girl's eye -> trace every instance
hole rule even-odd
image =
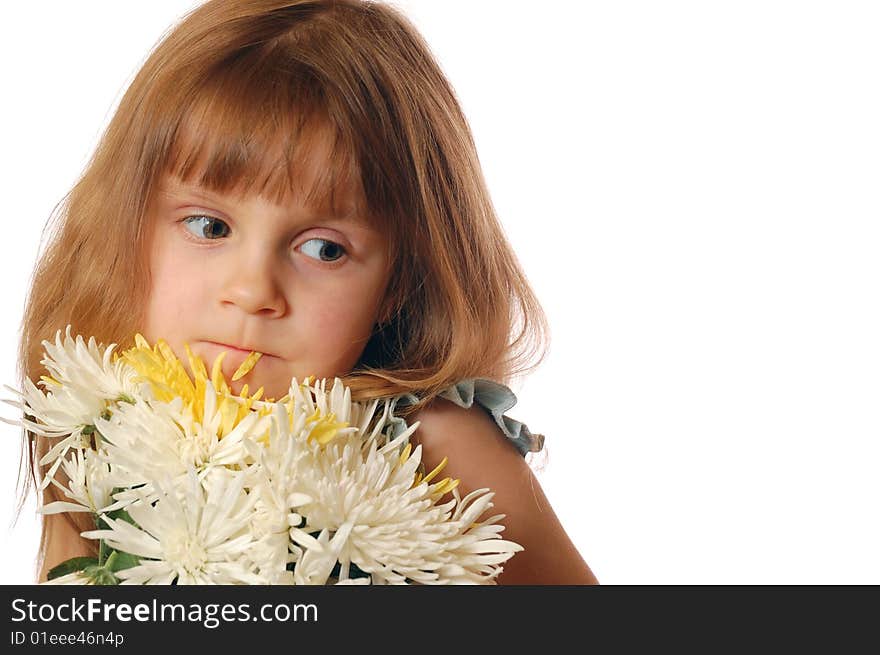
[[[228,235],[229,231],[228,225],[224,221],[209,216],[197,215],[185,218],[183,222],[188,231],[201,238],[210,239],[216,239]],[[195,226],[191,230],[190,226]]]
[[[302,248],[307,255],[325,262],[330,262],[338,260],[345,254],[345,250],[343,246],[335,242],[320,238],[312,238],[302,244]]]

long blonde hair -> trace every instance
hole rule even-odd
[[[392,6],[358,0],[210,0],[191,11],[157,44],[127,90],[79,180],[53,213],[47,246],[36,266],[23,320],[19,357],[20,382],[44,375],[41,342],[71,323],[76,333],[127,346],[141,327],[150,274],[143,245],[150,235],[147,217],[160,176],[167,171],[215,191],[258,192],[278,201],[289,192],[298,167],[309,158],[309,131],[329,128],[334,145],[326,175],[307,195],[333,198],[338,185],[353,182],[360,193],[364,213],[387,234],[396,261],[381,318],[355,369],[342,378],[356,400],[413,392],[423,400],[403,411],[409,415],[457,380],[479,376],[505,383],[536,368],[545,357],[549,333],[546,318],[505,236],[490,200],[470,129],[452,89],[422,37],[405,16]],[[46,440],[25,432],[28,481],[36,483]],[[88,529],[82,519],[66,515],[78,530]],[[45,501],[55,499],[55,489],[48,487]],[[47,540],[44,522],[41,553]]]

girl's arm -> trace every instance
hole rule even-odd
[[[94,557],[94,552],[89,547],[89,542],[81,537],[79,531],[67,521],[61,513],[44,516],[44,531],[46,531],[46,550],[38,576],[38,583],[45,582],[50,569],[73,557]]]
[[[426,471],[431,471],[447,456],[449,461],[438,477],[460,478],[459,490],[462,498],[472,490],[487,487],[494,491],[493,507],[485,512],[486,517],[503,512],[505,529],[500,536],[525,547],[503,565],[504,570],[497,580],[499,584],[516,585],[577,585],[598,584],[598,581],[568,536],[549,503],[531,469],[515,447],[482,408],[476,405],[467,409],[438,397],[432,404],[416,414],[408,423],[422,422],[411,437],[413,445],[422,444],[422,458]]]

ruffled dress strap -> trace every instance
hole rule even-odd
[[[525,424],[504,414],[516,404],[517,400],[515,395],[509,387],[486,378],[471,378],[462,380],[442,391],[438,395],[464,408],[470,408],[476,403],[489,413],[507,438],[511,440],[521,455],[542,450],[545,442],[542,434],[532,433]],[[396,437],[408,428],[405,420],[393,414],[394,406],[403,406],[417,403],[419,399],[415,394],[408,393],[392,398],[389,421],[392,426],[392,437]]]

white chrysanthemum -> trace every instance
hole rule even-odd
[[[268,430],[270,420],[254,411],[250,412],[235,425],[228,433],[223,427],[226,417],[223,412],[223,407],[217,401],[217,392],[209,380],[206,384],[204,399],[204,416],[201,422],[178,402],[171,405],[173,418],[180,426],[183,432],[183,438],[177,446],[181,461],[199,470],[217,466],[240,466],[245,462],[247,453],[243,443],[249,439],[255,439]]]
[[[52,502],[40,508],[42,514],[52,514],[62,512],[89,512],[95,514],[105,511],[112,503],[111,492],[115,484],[111,478],[109,464],[94,451],[87,449],[77,449],[61,463],[68,482],[66,487],[53,478],[52,483],[57,487],[73,502],[63,501]]]
[[[288,563],[297,559],[299,552],[291,553],[288,533],[290,508],[293,504],[284,495],[284,484],[282,479],[269,477],[269,470],[256,464],[248,471],[250,481],[250,493],[255,499],[254,511],[251,517],[250,530],[254,538],[254,542],[247,555],[255,568],[268,584],[292,584],[292,574],[286,568]]]
[[[218,469],[220,476],[227,466],[243,466],[248,454],[243,444],[268,429],[268,419],[253,411],[240,421],[231,432],[223,437],[219,435],[221,416],[216,404],[216,392],[209,382],[205,391],[205,422],[196,422],[191,413],[183,408],[181,398],[175,398],[171,403],[138,401],[134,404],[121,406],[110,419],[98,419],[96,426],[103,438],[106,457],[113,465],[113,481],[116,486],[130,489],[114,496],[118,502],[113,508],[123,507],[143,494],[150,495],[151,481],[165,476],[176,477],[184,475],[189,468],[194,468],[203,480]]]
[[[334,378],[333,386],[330,392],[326,392],[326,378],[313,385],[304,382],[300,384],[294,376],[291,383],[288,395],[280,402],[255,401],[252,406],[259,409],[268,409],[273,412],[279,403],[286,408],[291,418],[291,427],[297,418],[302,417],[314,421],[316,416],[334,418],[330,423],[345,423],[348,427],[344,429],[331,429],[329,438],[343,434],[366,433],[368,425],[375,414],[379,401],[375,400],[368,403],[352,401],[350,388],[344,386],[340,378]],[[313,433],[313,437],[321,441],[322,435]]]
[[[132,402],[137,398],[150,395],[148,386],[136,381],[137,373],[122,361],[113,362],[112,358],[116,343],[103,350],[91,337],[86,345],[82,336],[72,337],[68,324],[63,342],[60,329],[56,334],[55,343],[42,341],[46,355],[41,361],[52,376],[39,382],[46,388],[45,392],[29,380],[25,380],[24,393],[5,387],[21,398],[22,402],[5,401],[20,408],[26,416],[32,416],[34,420],[25,418],[15,423],[41,436],[60,439],[40,461],[40,465],[53,464],[42,481],[41,488],[45,488],[52,480],[62,460],[71,448],[88,446],[87,435],[96,419],[120,402]]]
[[[262,575],[273,584],[292,584],[291,574],[286,568],[288,563],[297,560],[302,552],[295,545],[292,551],[288,533],[291,523],[299,525],[301,517],[292,513],[292,508],[312,499],[295,493],[294,486],[300,460],[305,454],[297,441],[290,438],[290,418],[282,403],[273,405],[272,424],[269,442],[265,446],[255,441],[249,441],[245,444],[255,464],[248,469],[247,476],[250,493],[256,498],[255,509],[251,524],[251,530],[256,542],[250,552],[250,556]],[[306,420],[305,413],[300,413],[296,421],[301,428]]]
[[[260,464],[258,482],[254,488],[264,499],[261,510],[273,519],[272,543],[276,545],[275,569],[280,570],[281,556],[277,544],[284,543],[288,562],[298,562],[303,555],[303,549],[290,541],[287,530],[302,525],[304,520],[293,508],[311,502],[312,498],[298,491],[300,474],[303,467],[303,459],[309,456],[309,441],[315,449],[323,442],[344,436],[362,435],[366,433],[379,401],[368,403],[352,403],[349,389],[343,386],[341,380],[335,377],[332,392],[326,394],[326,379],[313,387],[298,384],[294,377],[289,396],[288,413],[279,402],[273,408],[273,430],[268,446],[253,453],[254,457]],[[298,569],[302,584],[303,572],[315,556],[314,552],[304,566]],[[329,563],[328,574],[335,564],[335,560]],[[279,533],[281,529],[285,530],[283,543]],[[374,434],[382,428],[381,424],[375,427]],[[291,438],[295,433],[300,439]]]
[[[178,444],[183,437],[166,404],[139,401],[131,405],[122,405],[110,419],[98,419],[96,427],[101,436],[101,446],[105,459],[111,463],[111,479],[115,487],[125,488],[142,487],[139,491],[130,492],[125,498],[130,502],[149,492],[152,480],[167,476],[172,478],[184,475],[188,469],[180,458]],[[117,503],[112,508],[123,506]]]
[[[102,516],[110,529],[84,532],[84,537],[104,540],[113,548],[142,558],[139,565],[116,572],[123,584],[223,584],[261,584],[264,580],[242,563],[243,556],[254,540],[248,529],[253,500],[242,488],[242,476],[237,477],[223,488],[216,486],[206,490],[191,469],[182,484],[175,484],[168,480],[154,483],[159,499],[152,504],[144,499],[129,505],[126,510],[137,526],[123,520]]]
[[[295,490],[301,459],[308,454],[303,447],[304,441],[290,438],[292,432],[304,432],[316,439],[334,438],[340,434],[359,434],[366,431],[368,423],[374,415],[378,400],[369,404],[353,403],[348,389],[336,378],[330,395],[325,392],[326,379],[313,388],[300,384],[293,378],[288,403],[263,403],[262,407],[272,409],[272,434],[266,446],[251,440],[244,443],[251,457],[258,464],[249,470],[251,493],[258,498],[252,523],[252,532],[257,539],[249,554],[262,574],[273,584],[292,584],[291,572],[286,569],[288,563],[297,561],[302,555],[302,549],[289,541],[288,528],[302,524],[302,518],[291,509],[311,500]],[[350,421],[358,423],[357,427],[346,427]]]
[[[148,392],[145,384],[136,381],[137,373],[121,360],[114,362],[112,356],[117,344],[112,344],[102,351],[100,346],[96,343],[94,337],[90,337],[87,346],[80,334],[73,340],[68,324],[64,341],[61,341],[61,331],[57,331],[54,345],[48,341],[42,341],[45,348],[46,356],[42,361],[57,385],[72,388],[85,395],[90,394],[99,399],[116,399],[122,396],[136,397]]]
[[[92,338],[86,346],[81,337],[71,339],[69,326],[65,342],[45,343],[50,377],[43,380],[47,394],[28,381],[19,406],[28,417],[19,424],[44,436],[60,438],[40,464],[52,464],[43,484],[54,483],[71,500],[49,504],[42,512],[89,511],[101,514],[108,528],[82,533],[141,560],[138,565],[116,572],[124,584],[404,584],[493,583],[503,563],[522,547],[500,538],[502,514],[480,520],[494,495],[482,488],[461,499],[453,481],[428,484],[442,466],[424,478],[419,472],[422,448],[407,444],[418,423],[393,439],[386,432],[391,404],[377,417],[377,403],[352,403],[350,391],[337,377],[329,394],[324,380],[312,387],[292,381],[289,395],[277,403],[217,396],[214,380],[200,379],[195,388],[205,388],[204,402],[195,402],[192,396],[157,399],[133,369],[111,359],[113,345],[102,354]],[[82,573],[61,577],[52,584],[83,583]],[[110,518],[106,513],[125,506],[131,521]],[[68,486],[52,479],[59,466],[64,466]],[[167,385],[170,397],[186,388]],[[368,576],[352,579],[355,567]],[[454,500],[437,504],[451,490]],[[123,488],[110,499],[112,488]]]
[[[112,402],[131,402],[140,397],[150,397],[149,385],[136,381],[137,372],[121,360],[113,362],[113,354],[116,343],[102,349],[92,336],[87,345],[81,336],[71,337],[69,325],[63,343],[59,329],[54,344],[43,340],[46,355],[41,361],[52,376],[39,382],[47,389],[45,393],[27,379],[25,393],[19,394],[25,401],[21,408],[41,423],[28,422],[27,428],[45,436],[61,436],[94,424],[94,418],[101,416]]]
[[[523,547],[498,537],[503,527],[494,523],[504,515],[495,515],[478,524],[477,520],[492,504],[489,489],[478,489],[462,500],[453,488],[454,500],[437,506],[447,483],[427,484],[431,476],[413,486],[421,458],[420,445],[409,455],[409,447],[400,450],[418,426],[417,422],[391,442],[381,431],[388,418],[388,405],[368,437],[363,426],[357,430],[340,429],[322,445],[310,437],[312,429],[294,416],[294,424],[288,432],[281,421],[275,421],[271,439],[292,440],[298,445],[295,471],[290,473],[286,493],[291,497],[311,500],[292,507],[290,537],[304,551],[294,570],[295,584],[326,584],[338,561],[340,582],[348,578],[351,563],[370,575],[374,584],[401,584],[409,582],[436,584],[463,583],[491,583],[501,571],[500,565]],[[343,387],[337,378],[334,392]],[[294,523],[304,517],[305,525]]]
[[[322,416],[334,415],[338,421],[353,424],[359,424],[360,429],[365,431],[367,423],[374,414],[378,401],[370,403],[362,403],[352,402],[350,389],[344,386],[339,378],[334,378],[333,385],[330,393],[325,392],[327,380],[323,379],[313,386],[298,384],[297,379],[293,378],[289,393],[292,403],[292,415],[295,417],[300,415],[311,416],[318,410]]]
[[[276,509],[275,505],[267,501],[265,495],[266,485],[259,485],[248,492],[257,499],[250,520],[249,528],[254,541],[244,556],[249,566],[263,578],[265,584],[278,585],[293,584],[292,574],[287,568],[288,563],[296,559],[291,553],[286,515]]]
[[[47,394],[40,390],[29,380],[25,380],[25,392],[21,393],[4,384],[5,388],[20,396],[23,400],[19,402],[3,400],[8,404],[18,407],[24,415],[31,416],[36,420],[24,418],[15,421],[4,419],[0,419],[7,423],[18,425],[38,435],[58,440],[40,460],[40,466],[52,464],[41,481],[40,491],[45,488],[53,481],[56,472],[70,449],[89,447],[89,437],[82,432],[91,430],[96,416],[106,410],[106,401],[98,401],[90,395],[80,394],[71,389],[61,388]]]

